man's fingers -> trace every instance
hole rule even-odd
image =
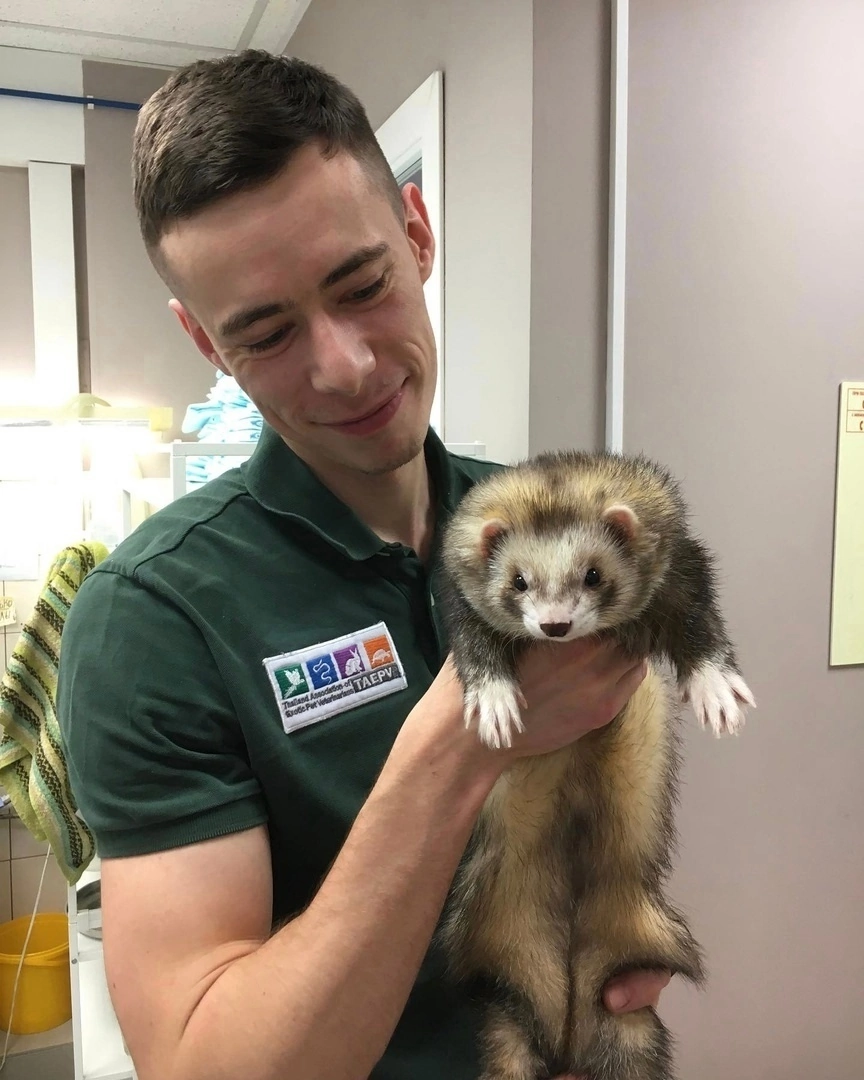
[[[636,664],[629,666],[618,681],[616,686],[621,692],[629,698],[635,691],[647,675],[648,669],[647,661],[643,660]]]
[[[626,669],[617,684],[622,688],[634,682],[637,687],[648,673],[648,660],[639,660],[638,664],[632,662],[627,665]]]

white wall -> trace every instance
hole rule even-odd
[[[399,0],[314,0],[286,51],[325,67],[348,84],[364,102],[374,129],[438,67],[444,72],[445,244],[445,400],[444,435],[448,442],[484,441],[489,457],[507,462],[528,453],[529,353],[531,262],[532,0]]]
[[[84,164],[84,105],[40,101],[0,96],[0,165],[28,168],[34,358],[33,387],[19,385],[13,393],[49,404],[60,404],[78,391],[79,384],[77,303],[71,166]],[[8,88],[81,97],[83,90],[81,57],[0,47],[0,84]]]
[[[29,161],[57,162],[80,165],[84,163],[84,108],[76,105],[0,96],[0,166],[26,166]],[[0,85],[6,88],[78,96],[83,94],[81,57],[57,53],[0,47]]]
[[[34,398],[46,404],[62,404],[79,392],[78,333],[78,307],[76,291],[76,265],[74,241],[73,202],[71,165],[55,162],[31,161],[29,168],[29,200],[31,231],[31,265],[32,269],[35,364]]]

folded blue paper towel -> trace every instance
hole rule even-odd
[[[183,433],[196,433],[198,440],[211,443],[257,442],[260,436],[263,421],[260,413],[234,379],[217,370],[216,383],[208,393],[206,401],[192,404],[187,407],[182,426]],[[186,474],[187,486],[198,485],[205,483],[236,463],[235,459],[218,456],[187,457],[186,464]]]

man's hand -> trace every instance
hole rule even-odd
[[[607,1008],[614,1013],[626,1013],[647,1007],[656,1007],[663,989],[667,986],[671,978],[670,973],[661,971],[635,971],[612,980],[605,988],[604,997]],[[584,1080],[584,1078],[565,1076],[557,1080]]]
[[[634,661],[612,642],[578,638],[574,642],[539,644],[527,650],[519,665],[519,681],[527,706],[522,713],[525,731],[514,739],[511,753],[519,757],[554,751],[573,742],[587,732],[606,725],[621,711],[648,673],[645,661]]]
[[[647,971],[641,970],[628,973],[610,981],[604,990],[604,1000],[607,1007],[613,1013],[628,1013],[643,1008],[657,1006],[662,992],[671,980],[671,974],[667,971]]]

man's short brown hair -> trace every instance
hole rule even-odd
[[[233,193],[263,184],[279,173],[299,147],[318,141],[325,156],[348,152],[363,165],[390,200],[401,221],[403,214],[400,192],[358,97],[338,80],[320,68],[297,59],[254,49],[214,60],[198,61],[176,71],[141,108],[133,141],[133,191],[140,229],[146,246],[157,267],[161,262],[157,253],[159,241],[172,224]]]

